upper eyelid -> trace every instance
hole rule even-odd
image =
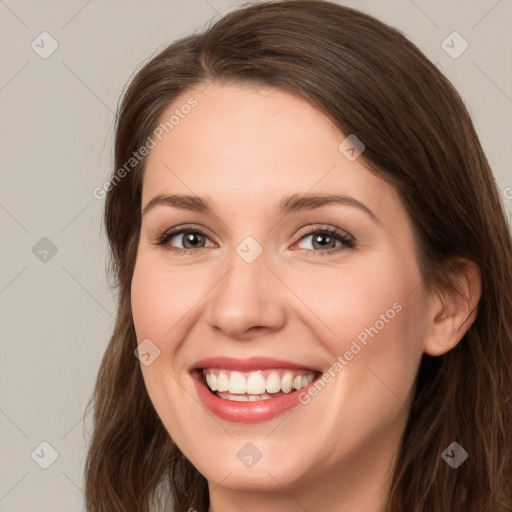
[[[201,226],[192,224],[193,225],[186,225],[180,228],[180,226],[166,230],[161,234],[165,235],[167,234],[170,236],[175,236],[183,234],[186,232],[198,232],[207,236],[211,238],[210,232],[208,229]]]
[[[345,230],[341,228],[335,227],[327,224],[323,224],[315,227],[311,227],[311,225],[304,226],[298,230],[297,235],[298,237],[308,236],[317,232],[330,231],[341,236],[345,236],[351,240],[355,240],[355,237]]]

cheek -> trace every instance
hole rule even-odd
[[[382,258],[370,261],[364,266],[349,265],[333,269],[310,270],[306,273],[296,273],[293,277],[294,291],[312,313],[323,323],[327,334],[324,341],[332,345],[336,352],[347,348],[346,342],[356,338],[363,343],[377,335],[376,331],[381,333],[403,328],[403,316],[418,315],[419,311],[415,302],[414,288],[421,280],[419,273],[412,263],[398,261],[389,256],[386,261]]]
[[[391,256],[387,258],[381,257],[362,267],[346,267],[323,273],[318,271],[312,281],[312,273],[294,276],[294,290],[322,322],[315,321],[323,335],[318,335],[331,354],[333,365],[338,361],[338,365],[331,367],[335,383],[334,387],[347,397],[359,397],[352,406],[364,408],[369,404],[382,414],[392,413],[394,406],[408,400],[422,353],[423,325],[424,310],[420,288],[415,289],[422,279],[413,259],[403,260]]]
[[[173,333],[180,330],[180,325],[186,316],[207,292],[207,280],[198,278],[197,273],[188,272],[186,268],[171,268],[164,265],[153,263],[143,254],[137,261],[133,276],[131,290],[131,299],[132,311],[135,328],[139,342],[145,338],[160,340],[166,339],[166,344],[177,337]]]
[[[166,428],[178,445],[187,445],[187,431],[192,423],[188,417],[179,412],[185,410],[200,416],[201,412],[194,401],[190,401],[189,393],[183,393],[183,376],[179,367],[177,353],[180,346],[180,340],[186,336],[187,322],[187,314],[199,300],[201,291],[195,286],[187,286],[187,272],[182,270],[170,269],[160,264],[156,266],[146,254],[140,254],[132,277],[131,296],[132,313],[138,342],[149,339],[159,348],[159,356],[149,365],[141,364],[141,371],[150,400]]]

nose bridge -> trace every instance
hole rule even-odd
[[[241,338],[253,327],[264,328],[271,330],[276,329],[284,319],[284,311],[280,288],[271,271],[267,268],[268,258],[262,246],[253,237],[247,237],[227,256],[226,270],[220,280],[212,291],[208,304],[207,323],[220,329],[230,337]]]

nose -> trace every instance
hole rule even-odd
[[[226,271],[218,283],[208,295],[208,301],[205,312],[207,321],[211,328],[220,331],[226,336],[240,341],[249,340],[279,330],[286,323],[286,289],[280,281],[268,267],[264,252],[252,263],[247,262],[234,250]]]

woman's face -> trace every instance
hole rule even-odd
[[[132,310],[140,351],[142,373],[153,405],[173,440],[210,483],[227,489],[300,491],[310,481],[329,483],[348,488],[359,478],[381,479],[395,453],[406,421],[426,330],[426,296],[416,258],[410,221],[393,187],[366,169],[355,151],[341,144],[348,134],[341,134],[328,119],[304,100],[274,89],[240,85],[212,85],[184,93],[162,117],[162,123],[175,116],[149,154],[143,184],[141,233],[132,285]],[[177,199],[170,196],[192,196],[198,199]]]

